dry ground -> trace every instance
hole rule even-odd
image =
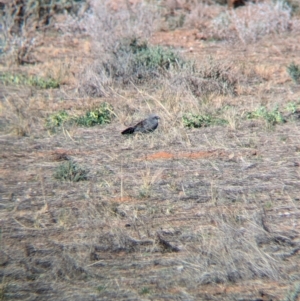
[[[230,46],[223,43],[198,39],[193,30],[155,33],[151,43],[180,47],[183,54],[201,64],[210,56],[217,62],[232,64],[239,77],[236,96],[211,95],[205,104],[199,104],[198,111],[230,107],[224,114],[230,124],[196,129],[183,128],[181,120],[182,95],[173,96],[168,90],[149,91],[135,87],[106,98],[81,98],[77,92],[77,75],[86,63],[94,60],[89,54],[89,40],[75,38],[63,39],[58,36],[48,36],[34,54],[41,62],[34,66],[14,67],[11,71],[42,75],[52,73],[61,74],[63,84],[60,89],[38,90],[31,87],[11,85],[1,86],[0,188],[1,248],[0,252],[1,300],[298,300],[286,299],[299,291],[300,275],[300,155],[299,116],[287,117],[287,123],[270,126],[262,119],[246,119],[246,113],[264,105],[272,110],[276,105],[284,112],[289,103],[300,103],[300,86],[293,83],[286,72],[286,66],[294,61],[300,65],[300,35],[295,33],[269,37],[248,46]],[[78,113],[104,101],[111,103],[115,107],[116,117],[110,125],[87,128],[72,125],[53,134],[45,129],[45,119],[48,114],[64,109]],[[127,137],[119,135],[122,129],[147,115],[151,111],[157,112],[162,120],[158,130],[152,134]],[[79,182],[61,182],[53,178],[54,171],[61,162],[70,158],[89,171],[88,180]],[[3,73],[8,71],[8,67],[1,67]]]

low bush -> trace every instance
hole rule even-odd
[[[193,114],[189,113],[191,114],[185,114],[182,119],[183,121],[184,126],[190,128],[197,128],[210,126],[215,125],[223,125],[228,123],[226,120],[215,117],[209,114],[205,115],[199,115]]]
[[[87,180],[87,177],[88,171],[78,166],[78,164],[71,160],[69,161],[64,162],[58,166],[54,174],[54,178],[63,181],[69,181],[76,182],[80,181]]]
[[[94,126],[99,124],[100,125],[110,123],[112,118],[113,118],[113,110],[112,106],[106,103],[102,103],[99,107],[93,110],[91,110],[87,111],[85,115],[73,118],[76,124],[86,126]]]
[[[64,110],[56,113],[51,114],[47,117],[46,122],[46,128],[52,131],[53,131],[57,130],[55,129],[61,126],[70,118],[69,114],[65,111]]]
[[[110,57],[105,60],[101,60],[96,66],[88,66],[85,71],[81,74],[80,85],[79,90],[81,94],[96,97],[100,97],[105,96],[110,93],[111,88],[122,85],[124,86],[132,84],[149,84],[153,83],[157,84],[157,80],[164,76],[169,71],[182,68],[186,63],[176,52],[169,48],[158,46],[151,46],[145,41],[135,38],[123,40],[116,49],[112,52]]]
[[[265,120],[268,124],[274,126],[274,125],[286,122],[285,118],[283,116],[279,110],[278,108],[273,109],[275,110],[269,111],[265,108],[267,107],[261,106],[256,110],[252,112],[247,113],[247,117],[248,119],[261,118]]]

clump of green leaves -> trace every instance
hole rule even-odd
[[[293,102],[289,102],[286,106],[285,110],[293,114],[296,112],[299,106],[298,104],[297,106],[297,104]]]
[[[34,87],[42,89],[59,88],[60,84],[58,80],[51,77],[46,78],[35,76],[27,76],[22,74],[18,74],[2,73],[4,74],[0,74],[0,82],[6,85],[23,85],[34,86]]]
[[[28,83],[29,85],[34,86],[41,89],[51,89],[59,88],[60,86],[60,84],[58,80],[50,77],[49,78],[45,78],[34,76],[30,77],[29,76]]]
[[[78,166],[78,164],[71,160],[69,161],[64,162],[58,166],[54,174],[54,178],[63,181],[69,181],[76,182],[80,181],[87,180],[87,177],[88,171]]]
[[[87,111],[85,115],[74,118],[76,124],[91,127],[89,126],[94,126],[100,124],[100,125],[110,123],[112,118],[113,118],[113,109],[111,105],[107,103],[102,103],[99,107],[92,110]]]
[[[287,67],[287,71],[289,75],[295,83],[298,83],[300,79],[300,66],[296,64],[293,62]]]
[[[54,130],[58,127],[62,126],[70,117],[68,113],[65,111],[63,110],[56,113],[49,115],[46,120],[46,127],[51,130],[53,131]]]
[[[51,114],[47,117],[46,122],[46,128],[54,132],[59,128],[65,124],[74,124],[88,127],[93,126],[100,124],[100,125],[110,123],[114,115],[113,108],[109,103],[103,102],[99,107],[92,110],[88,110],[83,116],[75,116],[70,115],[64,110]]]
[[[184,126],[190,128],[197,128],[210,126],[215,125],[223,125],[229,123],[225,120],[220,118],[217,118],[209,114],[205,115],[199,115],[188,113],[190,114],[185,114],[182,118]]]
[[[269,111],[265,108],[267,107],[261,106],[256,110],[252,112],[247,113],[247,118],[250,119],[261,118],[267,121],[267,123],[273,126],[277,124],[283,123],[287,121],[285,119],[281,113],[278,108],[273,109],[275,110]]]

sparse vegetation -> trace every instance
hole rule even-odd
[[[103,292],[101,291],[105,290],[105,286],[103,286],[101,285],[97,287],[97,289],[99,292]]]
[[[225,10],[221,11],[216,10],[217,13],[212,12],[211,7],[199,4],[192,9],[187,19],[189,23],[187,24],[195,25],[199,28],[204,27],[208,27],[207,30],[206,37],[218,40],[223,40],[234,43],[238,42],[245,44],[257,41],[272,33],[276,34],[289,31],[292,23],[292,9],[286,2],[286,1],[281,0],[276,1],[262,1],[255,4],[250,1],[246,6],[243,6],[235,10]],[[206,26],[208,22],[210,26]]]
[[[150,289],[146,287],[144,287],[140,290],[140,294],[143,295],[145,295],[150,293]]]
[[[81,168],[78,164],[71,160],[67,160],[69,161],[64,162],[58,166],[54,174],[54,178],[58,180],[65,181],[70,181],[75,182],[87,180],[87,176],[88,172],[87,170]]]
[[[84,115],[80,116],[70,115],[64,110],[49,115],[46,120],[46,128],[54,132],[58,128],[59,128],[65,124],[76,124],[80,126],[85,126],[89,127],[97,125],[101,125],[110,123],[114,115],[113,109],[111,105],[105,102],[96,108],[92,110],[88,110]]]
[[[299,55],[299,17],[285,6],[268,0],[228,10],[225,0],[190,1],[124,0],[89,0],[90,9],[82,15],[71,16],[67,8],[64,15],[52,14],[49,26],[43,27],[42,21],[32,25],[33,35],[17,32],[10,38],[26,42],[19,61],[8,60],[6,45],[1,53],[0,85],[0,299],[21,300],[162,300],[296,300],[299,296],[300,235],[299,214],[300,207],[299,158],[300,89],[298,84],[291,84],[286,68]],[[120,132],[142,119],[154,112],[160,117],[158,129],[153,134],[133,135],[126,139]],[[46,90],[41,82],[55,78],[60,86]],[[170,33],[168,22],[173,19],[176,29]],[[0,35],[8,32],[0,27]],[[31,39],[37,34],[39,39]]]
[[[38,1],[30,0],[21,0],[19,1],[7,1],[1,2],[0,11],[1,22],[0,24],[0,37],[2,36],[3,40],[2,42],[4,46],[2,49],[3,53],[2,57],[6,60],[15,62],[20,65],[27,64],[32,64],[37,62],[36,58],[32,55],[32,51],[41,43],[41,36],[40,32],[51,27],[53,18],[55,20],[56,15],[66,13],[77,15],[83,10],[88,8],[86,1],[66,0],[42,0]],[[4,34],[1,35],[1,30]]]
[[[113,86],[139,84],[157,84],[159,79],[165,76],[166,72],[175,69],[180,69],[187,63],[175,52],[171,49],[159,46],[150,46],[147,42],[135,38],[127,40],[123,40],[111,57],[106,60],[101,62],[96,68],[93,68],[93,76],[90,70],[86,70],[82,76],[83,80],[81,84],[80,91],[85,95],[96,97],[101,97],[107,95],[110,87]]]
[[[204,98],[210,95],[235,95],[236,93],[237,78],[235,74],[232,70],[232,66],[213,61],[210,57],[207,61],[203,62],[203,64],[199,67],[192,63],[191,62],[184,65],[180,70],[173,72],[171,81],[171,85],[178,91],[178,87],[184,87],[190,91],[195,97],[200,98]]]
[[[296,103],[295,102],[291,102],[287,104],[285,110],[290,113],[294,113],[296,112],[298,107]]]
[[[256,118],[260,118],[264,119],[267,123],[273,126],[277,124],[280,124],[286,122],[285,118],[283,116],[277,107],[271,111],[268,111],[266,107],[262,106],[256,110],[247,114],[247,118],[250,119]]]
[[[300,296],[300,283],[296,283],[294,286],[294,289],[288,293],[284,300],[285,301],[297,301],[298,299],[299,294]]]
[[[46,89],[53,88],[51,89],[59,88],[60,84],[59,81],[52,78],[44,78],[36,76],[28,76],[20,74],[15,74],[3,73],[5,74],[0,74],[0,82],[6,85],[10,84],[17,85],[27,85],[42,89]]]

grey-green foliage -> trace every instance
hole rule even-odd
[[[63,181],[69,181],[76,182],[80,181],[87,180],[87,177],[88,171],[82,168],[76,163],[71,160],[69,161],[64,162],[57,167],[55,172],[54,174],[54,178]]]
[[[142,295],[150,294],[151,291],[150,290],[148,287],[144,287],[138,292]]]
[[[115,81],[120,81],[124,84],[131,83],[129,82],[140,83],[152,78],[156,78],[163,74],[167,70],[180,67],[184,65],[185,61],[175,52],[172,49],[159,46],[151,46],[146,42],[135,38],[127,40],[122,40],[110,59],[102,63],[102,68],[105,72],[107,76],[111,78]]]
[[[295,83],[298,83],[300,79],[300,66],[296,64],[293,62],[287,67],[287,71],[288,73]]]
[[[284,301],[296,301],[298,300],[298,296],[300,296],[300,283],[296,283],[293,290],[288,292],[287,296],[285,297]]]

